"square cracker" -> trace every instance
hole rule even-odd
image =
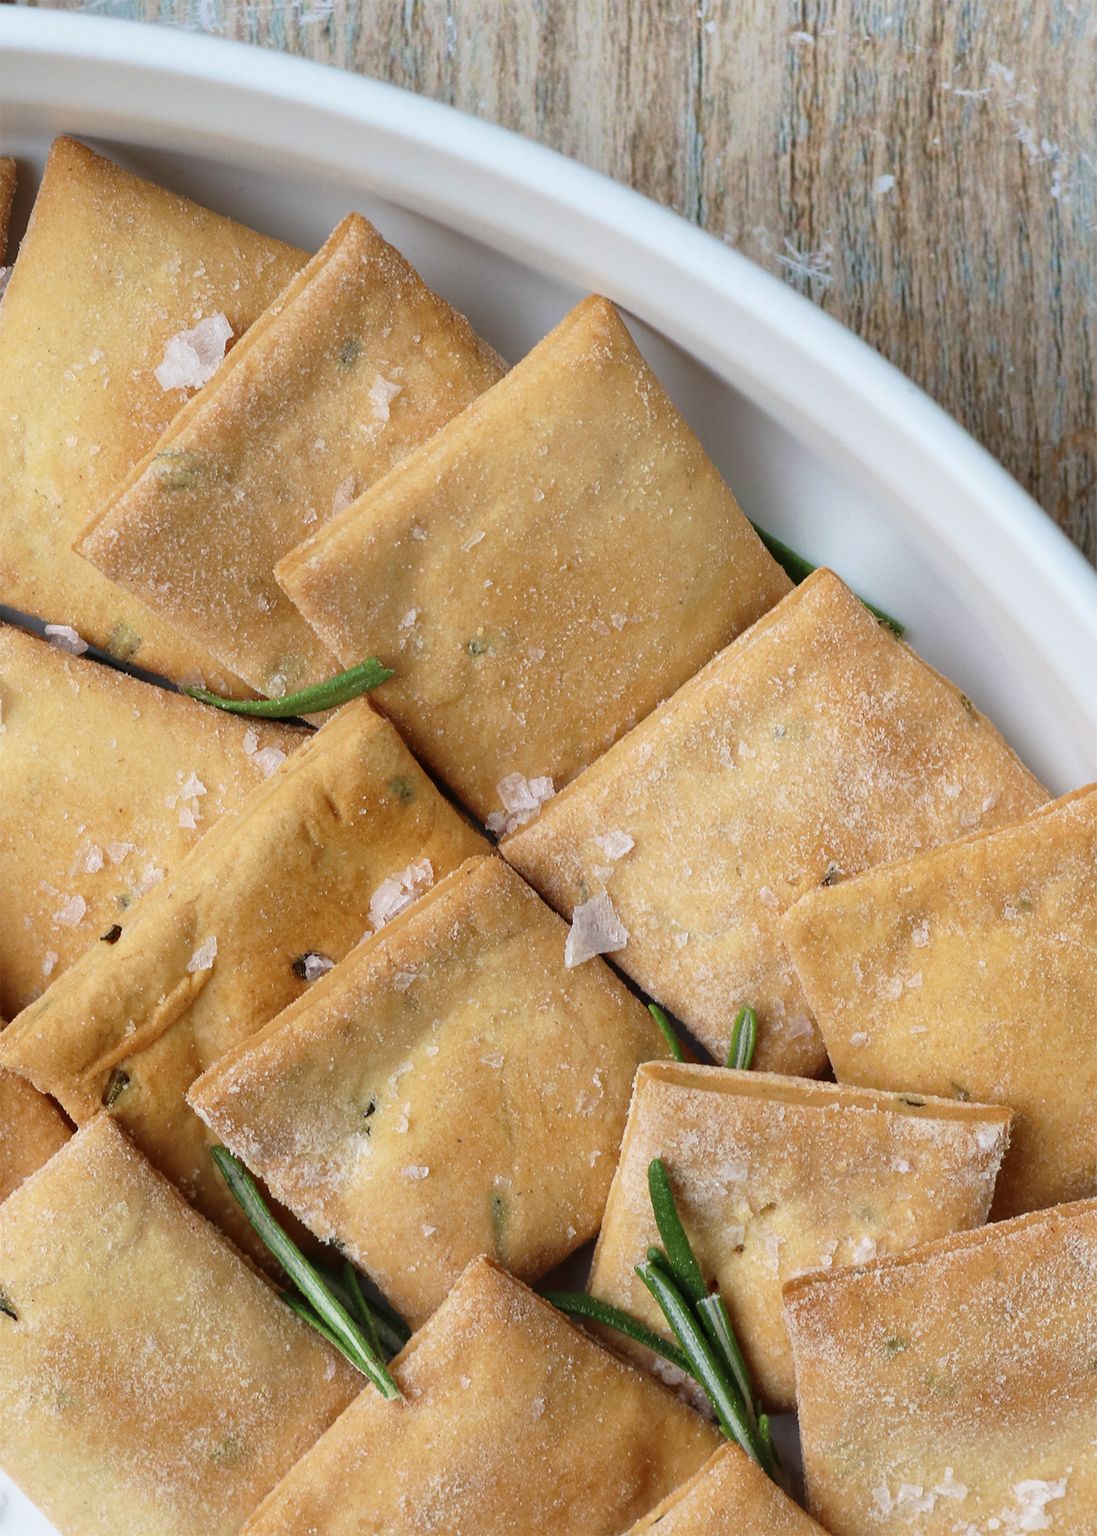
[[[570,916],[576,906],[607,890],[629,938],[613,960],[723,1060],[736,1011],[746,1003],[759,1010],[758,1067],[805,1074],[820,1072],[827,1059],[794,970],[777,934],[780,915],[803,893],[846,873],[916,852],[977,828],[1014,821],[1048,799],[1044,790],[965,697],[873,618],[833,572],[820,569],[545,808],[537,821],[504,841],[503,853],[558,911]],[[596,840],[616,830],[633,838],[632,850],[614,862]]]
[[[439,878],[485,845],[441,796],[388,725],[362,699],[345,707],[282,765],[237,814],[213,829],[170,877],[145,894],[128,915],[116,944],[96,943],[0,1036],[0,1061],[56,1096],[79,1124],[107,1106],[149,1157],[207,1214],[253,1248],[249,1230],[212,1165],[203,1126],[185,1104],[185,1092],[199,1074],[306,990],[302,957],[315,951],[337,961],[360,939],[369,919],[371,895],[382,881],[424,859]]]
[[[15,1074],[0,1069],[0,1202],[32,1174],[69,1140],[69,1129],[55,1105]]]
[[[313,1530],[329,1536],[418,1536],[427,1531],[474,1536],[614,1536],[702,1465],[720,1442],[716,1429],[658,1384],[603,1348],[488,1259],[471,1264],[441,1308],[412,1339],[392,1367],[405,1401],[388,1405],[374,1392],[364,1392],[273,1492],[245,1527],[244,1536],[298,1536]]]
[[[11,211],[16,187],[17,172],[15,159],[0,156],[0,264],[5,260]]]
[[[928,1245],[903,1256],[822,1277],[806,1276],[785,1287],[785,1306],[796,1365],[799,1410],[810,1510],[834,1536],[975,1536],[1053,1530],[1056,1536],[1093,1536],[1097,1485],[1097,1201],[1025,1216]]]
[[[67,655],[16,628],[0,625],[0,940],[0,1012],[11,1018],[41,994],[47,985],[116,924],[142,892],[173,873],[183,857],[224,814],[237,810],[279,759],[306,738],[298,728],[237,719],[94,662]]]
[[[734,1444],[724,1444],[692,1478],[680,1486],[627,1532],[627,1536],[644,1536],[657,1529],[657,1536],[757,1536],[826,1536],[822,1529],[775,1485],[759,1466]]]
[[[71,139],[58,139],[54,145],[0,314],[0,589],[7,603],[51,621],[73,625],[88,641],[175,679],[197,673],[222,691],[234,681],[209,655],[71,551],[72,540],[111,489],[158,438],[185,398],[181,390],[164,391],[153,375],[170,337],[221,311],[239,337],[305,261],[305,255],[135,177]]]
[[[1008,1110],[910,1095],[895,1095],[725,1068],[658,1062],[640,1068],[588,1288],[670,1338],[661,1313],[634,1271],[658,1236],[647,1184],[648,1163],[660,1156],[667,1166],[686,1229],[707,1280],[722,1292],[758,1391],[771,1410],[790,1411],[795,1407],[795,1375],[781,1307],[781,1286],[795,1274],[895,1252],[986,1222],[1009,1129]],[[615,1340],[628,1354],[651,1362],[651,1355],[626,1339]]]
[[[79,552],[262,692],[278,694],[321,680],[334,670],[330,654],[276,583],[274,565],[499,378],[505,367],[460,315],[430,291],[404,258],[363,218],[352,213],[236,346],[210,383],[188,402],[76,543]]]
[[[235,1536],[246,1516],[354,1397],[362,1381],[145,1162],[107,1116],[101,1116],[0,1207],[0,1261],[4,1302],[0,1323],[0,1458],[5,1469],[67,1536]]]
[[[565,782],[790,589],[788,578],[765,551],[719,474],[647,366],[613,306],[596,296],[580,303],[525,359],[309,544],[282,560],[276,575],[290,597],[344,665],[375,652],[397,669],[381,703],[412,746],[482,819],[499,806],[498,783],[512,772]]]
[[[1007,1103],[1015,1110],[1012,1144],[999,1181],[994,1214],[1007,1215],[1097,1194],[1097,786],[1090,786],[1051,803],[1018,825],[972,837],[805,896],[785,917],[782,930],[839,1078],[883,1088],[903,1087]]]
[[[472,859],[347,958],[330,976],[256,1036],[222,1059],[191,1089],[189,1103],[320,1239],[338,1241],[415,1327],[435,1310],[471,1259],[486,1251],[520,1278],[533,1281],[595,1235],[604,1209],[637,1064],[666,1051],[648,1012],[600,959],[569,971],[564,965],[565,925],[502,859]]]

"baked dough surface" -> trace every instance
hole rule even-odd
[[[86,659],[70,656],[9,625],[0,625],[0,984],[0,1013],[10,1018],[32,1002],[81,955],[125,918],[141,894],[172,874],[201,837],[224,816],[238,810],[280,754],[292,752],[306,738],[292,726],[240,720]]]
[[[686,1229],[708,1282],[722,1292],[757,1390],[773,1411],[795,1409],[795,1379],[781,1302],[781,1285],[797,1273],[891,1253],[985,1222],[1009,1130],[1009,1110],[841,1087],[809,1080],[659,1061],[639,1068],[621,1153],[596,1250],[588,1288],[671,1338],[662,1316],[634,1269],[658,1238],[646,1176],[650,1160],[661,1156],[668,1169]],[[617,1346],[650,1363],[650,1353],[615,1335]]]
[[[505,840],[501,851],[558,911],[570,916],[576,905],[606,890],[629,935],[614,961],[693,1032],[718,1060],[725,1061],[732,1021],[743,1004],[756,1006],[759,1022],[758,1068],[816,1075],[827,1063],[823,1045],[778,929],[779,917],[798,897],[831,879],[950,840],[972,829],[1013,822],[1047,800],[1047,794],[970,702],[878,622],[831,571],[817,571],[545,808],[538,820]],[[615,862],[596,841],[613,830],[632,837],[634,848]]]
[[[52,148],[30,222],[0,312],[0,590],[6,603],[52,622],[72,625],[89,642],[175,680],[201,674],[210,686],[229,692],[234,681],[210,656],[72,552],[72,540],[109,493],[154,443],[184,400],[183,390],[163,390],[154,375],[170,338],[221,311],[240,337],[305,260],[305,255],[139,179],[71,139],[61,138]]]
[[[282,561],[276,575],[290,597],[345,666],[376,653],[398,672],[377,700],[413,748],[482,820],[501,805],[497,785],[511,773],[550,778],[559,788],[789,589],[789,580],[763,548],[717,471],[652,374],[613,306],[597,297],[584,300],[512,370],[314,540]]]
[[[810,1510],[833,1536],[990,1536],[1049,1530],[1056,1536],[1093,1536],[1097,1495],[1097,1203],[1091,1200],[989,1226],[863,1267],[795,1280],[785,1289],[785,1311],[793,1345]]]
[[[87,559],[219,658],[223,664],[262,693],[290,692],[337,671],[330,654],[274,581],[274,565],[501,376],[503,364],[451,307],[431,292],[403,257],[364,219],[352,213],[234,348],[211,381],[190,400],[86,529],[76,546]]]
[[[206,1067],[281,1011],[309,985],[294,964],[314,952],[336,961],[358,942],[369,925],[370,896],[382,882],[421,858],[428,860],[437,879],[485,845],[439,794],[387,724],[362,700],[348,705],[286,761],[236,815],[211,831],[176,871],[135,905],[116,944],[96,944],[0,1035],[0,1064],[18,1070],[44,1092],[52,1092],[79,1124],[96,1114],[105,1103],[145,1153],[199,1208],[251,1247],[251,1235],[213,1166],[203,1126],[184,1101],[187,1088]]]
[[[715,1428],[657,1383],[596,1343],[506,1273],[482,1258],[471,1265],[441,1308],[411,1341],[393,1367],[405,1401],[387,1404],[372,1390],[364,1392],[273,1492],[244,1528],[244,1536],[416,1536],[432,1531],[451,1536],[615,1536],[703,1464],[721,1440]]]
[[[70,1132],[62,1116],[52,1102],[15,1074],[0,1069],[0,1203],[68,1141]]]
[[[645,1536],[654,1530],[658,1536],[826,1536],[821,1527],[781,1492],[765,1473],[734,1444],[724,1444],[703,1467],[628,1531],[627,1536]]]
[[[1092,785],[1053,802],[1015,826],[978,835],[807,896],[787,914],[782,929],[839,1078],[883,1088],[905,1088],[1009,1104],[1015,1112],[1012,1142],[999,1182],[994,1214],[1002,1216],[1097,1195],[1097,787]]]
[[[0,1315],[0,1463],[66,1536],[235,1536],[248,1513],[355,1396],[362,1380],[316,1333],[297,1320],[272,1289],[151,1169],[107,1116],[101,1116],[0,1206],[0,1272],[5,1311]]]
[[[221,1059],[193,1088],[188,1100],[209,1125],[322,1240],[337,1240],[414,1327],[435,1311],[470,1260],[485,1251],[522,1279],[536,1279],[597,1233],[621,1138],[637,1064],[666,1051],[647,1012],[602,960],[564,969],[565,925],[501,859],[472,859],[383,929],[261,1033]]]

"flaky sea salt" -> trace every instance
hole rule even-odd
[[[10,266],[0,266],[0,299],[1,301],[10,280],[13,268]]]
[[[53,915],[53,922],[61,926],[72,927],[78,926],[85,916],[87,909],[87,904],[84,898],[78,894],[73,894]]]
[[[305,982],[312,983],[331,971],[334,967],[334,961],[328,957],[317,952],[309,952],[303,956],[302,967]]]
[[[604,892],[575,907],[565,947],[565,966],[571,969],[597,955],[619,951],[627,945],[628,934],[617,913],[608,894]]]
[[[401,385],[385,379],[381,374],[376,373],[369,390],[368,396],[374,419],[385,424],[390,418],[390,404],[402,391]]]
[[[628,854],[634,847],[634,840],[627,832],[616,830],[607,833],[595,836],[594,841],[609,860],[616,861]]]
[[[182,799],[191,799],[206,795],[207,791],[206,787],[192,770],[179,792]]]
[[[166,342],[163,360],[153,372],[163,391],[200,388],[214,375],[224,358],[226,346],[233,336],[232,328],[223,312],[201,319],[193,328],[177,333]]]
[[[863,1235],[853,1243],[850,1254],[850,1260],[852,1264],[865,1264],[877,1258],[877,1243],[871,1236]]]
[[[250,756],[254,756],[258,748],[259,739],[258,734],[254,729],[249,727],[245,733],[243,741],[243,749],[246,755]]]
[[[488,830],[498,835],[505,835],[524,825],[540,812],[541,807],[556,793],[551,777],[543,776],[527,779],[523,774],[516,772],[506,776],[498,782],[496,789],[503,806],[503,812],[490,812],[486,823]]]
[[[358,491],[358,482],[356,476],[350,475],[338,484],[333,494],[331,510],[332,516],[336,516],[357,499]]]
[[[105,850],[111,865],[117,865],[123,862],[128,856],[136,851],[136,845],[124,841],[112,840],[106,844]]]
[[[281,748],[272,745],[256,751],[250,754],[253,764],[267,777],[271,776],[286,759],[286,754]]]
[[[217,952],[217,940],[215,936],[211,935],[203,941],[193,953],[186,967],[187,973],[196,973],[212,969]]]
[[[864,1031],[858,1031],[850,1035],[849,1044],[854,1047],[863,1047],[869,1044],[870,1040],[870,1036]]]
[[[461,546],[462,552],[468,552],[484,539],[485,535],[485,530],[479,530],[471,535]]]
[[[419,1180],[425,1179],[429,1174],[429,1166],[425,1165],[407,1165],[402,1168],[401,1172],[403,1176],[410,1179]]]
[[[48,641],[54,648],[73,655],[82,655],[89,649],[88,644],[72,626],[57,624],[45,624],[45,634]]]
[[[421,895],[431,888],[434,878],[432,865],[429,859],[424,857],[417,860],[398,873],[383,880],[371,896],[369,911],[369,921],[374,930],[378,930],[406,909]]]
[[[45,953],[42,962],[42,973],[45,977],[49,977],[52,973],[56,965],[59,958],[58,953],[51,950]]]

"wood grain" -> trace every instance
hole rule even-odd
[[[672,206],[780,275],[877,347],[969,427],[1097,564],[1097,0],[627,0],[97,0],[60,0],[58,7],[169,23],[276,47],[407,86],[548,143]]]

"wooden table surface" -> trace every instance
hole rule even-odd
[[[584,0],[60,0],[59,8],[146,19],[263,44],[395,82],[537,138],[669,204],[780,276],[870,341],[948,409],[1004,464],[1097,564],[1097,0]]]

